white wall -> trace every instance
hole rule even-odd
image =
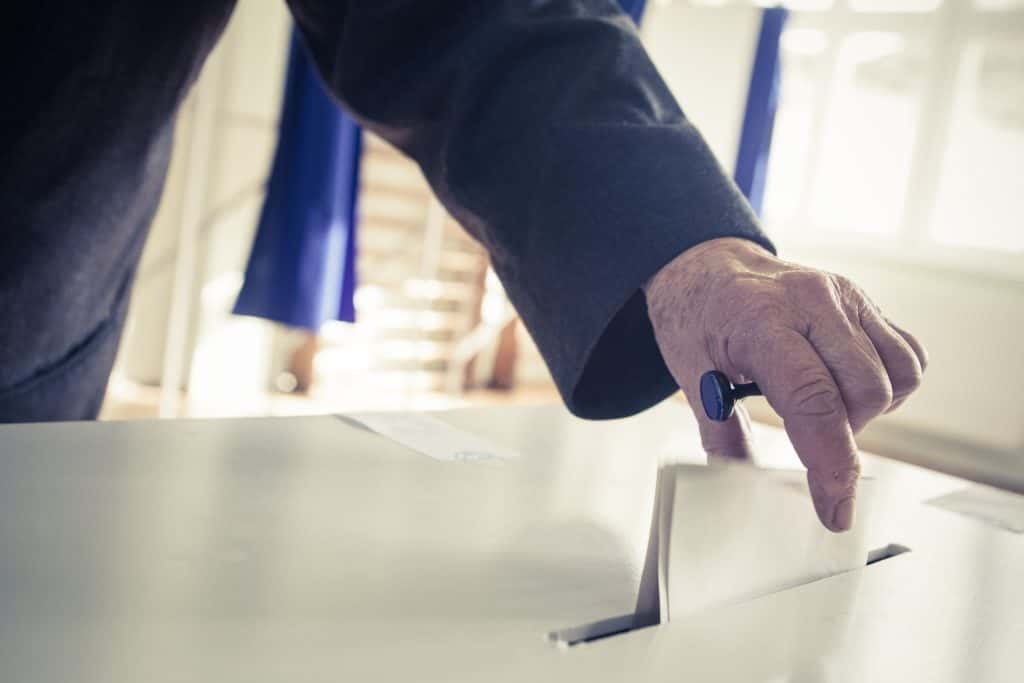
[[[731,171],[734,167],[762,10],[747,3],[722,7],[702,7],[678,1],[672,3],[650,2],[642,26],[643,40],[653,60],[682,107],[685,114],[700,130],[724,168]]]

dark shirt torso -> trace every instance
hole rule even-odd
[[[102,323],[112,309],[126,275],[122,264],[133,262],[163,186],[176,113],[201,65],[223,29],[234,4],[231,0],[192,2],[26,2],[8,25],[4,42],[9,53],[0,66],[0,80],[6,95],[0,128],[0,239],[5,246],[0,251],[0,319],[24,328],[53,331],[26,348],[15,338],[0,345],[0,388],[20,382],[17,357],[30,353],[44,364],[59,361],[67,351],[66,329],[87,331]],[[40,287],[40,275],[53,274],[45,287]],[[60,306],[48,306],[48,300],[60,300]]]
[[[25,402],[25,389],[74,360],[75,347],[97,341],[99,356],[108,356],[116,346],[117,329],[123,310],[138,256],[164,184],[177,110],[228,19],[234,4],[233,0],[194,0],[186,2],[53,2],[23,3],[5,23],[0,78],[5,95],[0,124],[0,322],[0,405],[9,393],[12,401]],[[103,357],[94,372],[102,373]]]

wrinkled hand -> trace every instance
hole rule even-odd
[[[807,471],[809,485],[819,519],[833,532],[851,528],[859,467],[854,435],[876,417],[899,406],[919,385],[928,357],[915,337],[891,324],[854,284],[843,277],[782,261],[751,241],[729,238],[708,241],[686,251],[659,271],[645,287],[650,315],[658,345],[669,368],[697,415],[704,448],[710,454],[741,458],[751,458],[749,423],[741,405],[727,422],[709,421],[700,405],[699,378],[706,370],[719,369],[735,384],[756,381],[772,407],[782,417],[789,437]]]

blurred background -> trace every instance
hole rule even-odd
[[[902,409],[873,425],[861,441],[866,448],[958,471],[966,462],[993,468],[1024,455],[1024,404],[1011,390],[1024,383],[1024,356],[1019,349],[1024,323],[1024,228],[1018,207],[1024,186],[1024,0],[796,0],[782,4],[736,0],[648,0],[642,14],[640,33],[687,115],[702,130],[725,169],[743,174],[782,257],[848,275],[868,292],[888,316],[919,336],[932,355],[924,386]],[[542,361],[488,265],[487,255],[435,202],[417,168],[371,134],[344,148],[356,170],[352,190],[355,218],[340,225],[342,242],[319,247],[348,261],[351,277],[340,296],[353,306],[355,322],[292,325],[234,314],[267,195],[285,100],[297,103],[295,56],[289,69],[292,22],[281,0],[243,0],[182,113],[168,185],[141,265],[127,329],[104,409],[104,419],[300,414],[370,409],[429,409],[483,402],[550,402],[558,399]],[[755,418],[774,420],[766,405],[752,405]]]

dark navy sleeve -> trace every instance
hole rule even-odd
[[[743,197],[717,163],[697,130],[688,122],[646,54],[634,26],[613,0],[348,0],[288,0],[308,47],[333,94],[366,126],[415,159],[438,196],[455,218],[488,249],[499,277],[543,355],[568,408],[583,418],[613,418],[635,413],[671,395],[677,388],[656,346],[641,287],[660,268],[689,247],[709,239],[728,236],[746,238],[772,249]]]

